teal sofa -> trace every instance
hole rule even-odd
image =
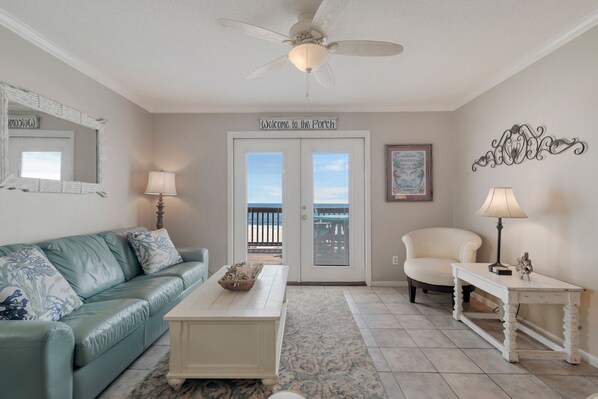
[[[147,230],[143,228],[128,228],[91,235],[67,237],[36,244],[69,283],[82,300],[84,305],[56,322],[34,320],[30,321],[0,321],[0,398],[93,399],[168,329],[168,325],[163,319],[164,315],[192,291],[208,279],[208,251],[204,249],[178,249],[184,262],[162,271],[146,276],[125,236],[129,231]],[[5,255],[30,244],[15,244],[0,247],[0,256]]]

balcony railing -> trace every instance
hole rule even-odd
[[[253,247],[262,247],[266,246],[273,247],[282,246],[282,208],[252,207],[248,207],[248,246]]]
[[[248,219],[248,247],[282,247],[282,235],[283,231],[282,220],[282,208],[260,207],[248,207],[247,211]],[[314,217],[326,215],[348,215],[349,211],[349,207],[338,207],[334,208],[316,207],[314,210]]]

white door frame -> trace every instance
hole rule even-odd
[[[279,139],[283,138],[290,139],[313,138],[362,138],[364,141],[364,150],[365,198],[365,281],[367,285],[371,285],[372,280],[371,263],[371,205],[370,146],[370,130],[340,130],[338,131],[229,131],[227,134],[227,180],[228,192],[227,191],[228,202],[228,263],[231,264],[234,258],[234,149],[233,145],[235,139]]]

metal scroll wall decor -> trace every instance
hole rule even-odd
[[[544,135],[546,131],[546,126],[540,126],[535,130],[529,124],[516,125],[504,132],[499,140],[492,140],[492,149],[482,156],[476,159],[472,165],[472,169],[475,173],[478,167],[484,167],[489,165],[492,168],[498,165],[516,165],[520,164],[526,160],[543,160],[546,154],[550,154],[555,155],[560,154],[569,149],[574,147],[574,154],[580,155],[586,152],[588,146],[587,143],[577,138],[567,139]]]

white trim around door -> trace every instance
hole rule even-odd
[[[227,195],[228,199],[228,264],[232,263],[234,258],[234,143],[234,139],[279,139],[283,138],[288,139],[319,138],[319,139],[350,138],[362,138],[364,141],[364,164],[365,186],[365,279],[366,285],[371,285],[372,281],[371,262],[371,208],[370,145],[370,132],[366,130],[343,130],[339,131],[280,131],[274,132],[252,131],[228,131],[227,142],[227,183],[228,191]]]

